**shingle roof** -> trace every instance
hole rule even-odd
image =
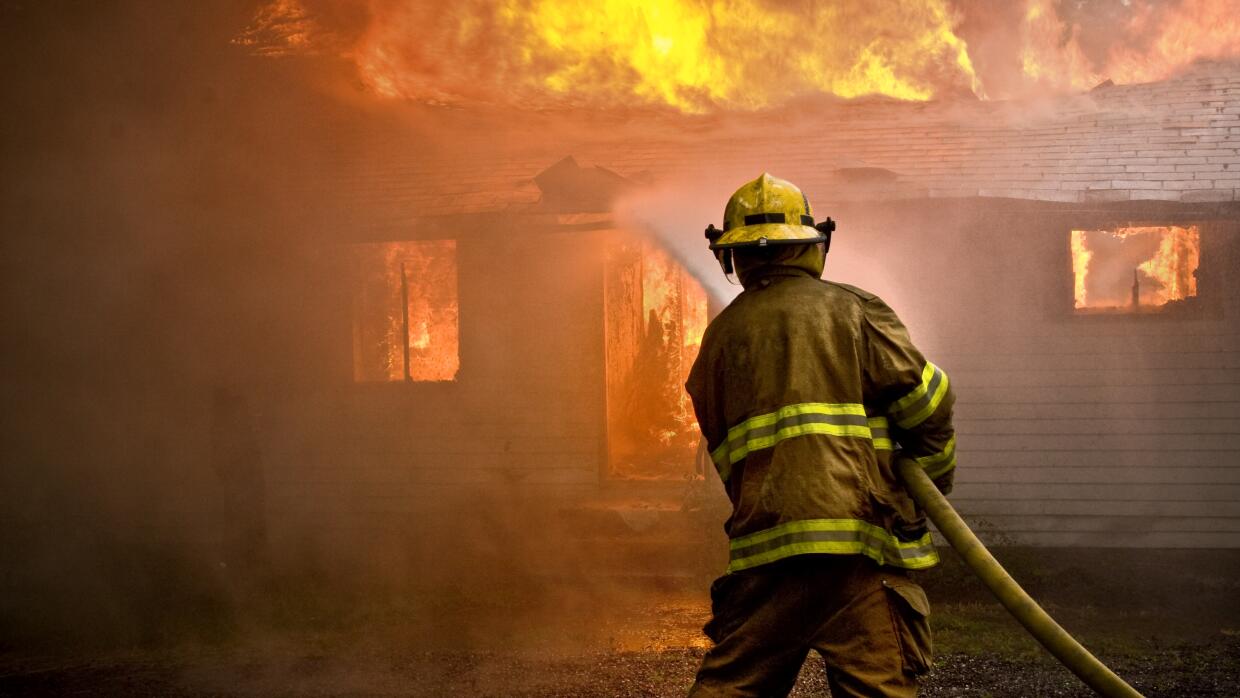
[[[671,182],[713,171],[772,172],[794,181],[813,196],[839,200],[879,200],[895,198],[998,197],[1061,202],[1152,200],[1179,202],[1240,202],[1240,62],[1200,63],[1179,77],[1156,83],[1100,87],[1088,93],[1037,100],[998,102],[805,101],[771,112],[705,117],[590,115],[596,124],[557,131],[572,115],[535,115],[535,125],[512,126],[526,119],[481,118],[465,126],[445,126],[438,136],[435,156],[414,139],[359,131],[369,144],[358,152],[342,152],[341,179],[332,186],[339,203],[367,226],[384,227],[423,216],[531,209],[541,197],[533,177],[566,155],[632,177]]]

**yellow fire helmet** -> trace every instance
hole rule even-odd
[[[794,244],[828,243],[836,224],[830,219],[815,225],[807,197],[792,183],[763,173],[760,177],[743,185],[730,198],[724,211],[724,225],[722,232],[711,224],[705,231],[712,250],[742,247]]]

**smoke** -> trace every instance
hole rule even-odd
[[[724,204],[740,184],[762,174],[734,167],[690,173],[640,190],[616,203],[615,213],[620,226],[648,235],[685,267],[708,293],[715,311],[727,305],[743,289],[727,280],[705,241],[704,230],[709,223],[721,228]],[[817,221],[833,215],[839,225],[824,270],[824,279],[855,285],[878,294],[897,306],[917,305],[916,295],[901,282],[890,261],[908,258],[907,244],[922,222],[911,219],[894,227],[875,230],[858,227],[859,221],[832,209],[830,202],[807,191]],[[857,217],[863,221],[872,217],[866,213]]]
[[[227,44],[253,8],[230,3],[194,5],[123,3],[80,5],[6,3],[0,7],[9,106],[5,111],[0,206],[3,228],[3,266],[6,376],[0,521],[0,645],[160,642],[181,632],[215,637],[237,622],[236,602],[247,593],[231,559],[221,554],[237,511],[225,502],[254,493],[232,493],[216,466],[246,461],[248,431],[259,433],[266,463],[279,451],[280,412],[273,407],[292,394],[313,405],[318,389],[305,376],[323,374],[307,348],[320,328],[294,311],[314,296],[307,284],[320,229],[304,225],[305,193],[290,197],[286,185],[299,173],[330,168],[341,125],[341,106],[307,89],[306,66],[276,66],[254,72],[252,59]],[[219,390],[244,397],[243,419],[212,408]],[[278,552],[314,568],[314,554],[292,540]],[[214,454],[230,443],[236,455]],[[213,438],[213,426],[231,434]]]
[[[705,229],[710,222],[721,228],[723,206],[740,180],[714,176],[701,176],[644,189],[616,203],[614,212],[621,227],[649,235],[693,276],[707,292],[715,309],[725,307],[742,289],[728,282],[715,258],[708,248],[704,235]]]
[[[472,386],[469,399],[450,399],[450,389],[431,385],[414,400],[395,383],[359,394],[352,382],[348,295],[321,283],[349,273],[339,242],[364,238],[379,212],[364,205],[342,212],[340,202],[371,184],[370,157],[389,157],[358,131],[382,130],[435,169],[472,163],[471,152],[503,157],[482,134],[496,126],[496,117],[377,109],[338,87],[349,79],[332,58],[259,61],[231,42],[254,8],[246,3],[182,4],[113,3],[101,6],[0,5],[6,84],[14,100],[4,115],[2,221],[6,380],[0,477],[0,648],[165,645],[187,638],[213,642],[274,628],[374,621],[356,611],[405,599],[411,646],[466,647],[533,628],[586,627],[572,637],[607,643],[588,619],[618,599],[619,585],[608,577],[686,561],[612,555],[616,568],[600,575],[581,568],[598,547],[556,517],[551,491],[580,495],[582,482],[529,482],[534,465],[579,477],[599,426],[575,415],[574,399],[596,400],[602,365],[562,366],[542,352],[555,339],[521,328],[539,309],[483,302],[492,330],[512,341],[473,343],[469,366],[534,365],[561,378],[569,396],[538,394],[527,372],[509,371],[500,383]],[[572,252],[548,258],[545,245],[512,240],[514,259],[543,260],[546,266],[483,264],[508,278],[470,276],[498,301],[558,293]],[[590,129],[589,124],[559,130],[507,118],[515,133],[509,151]],[[462,456],[393,452],[423,438],[490,450]],[[594,346],[599,334],[563,324],[559,305],[534,320]],[[468,620],[460,608],[486,596],[496,602]],[[354,419],[361,401],[373,406],[369,434]],[[584,291],[565,294],[569,308],[594,307]],[[428,406],[424,396],[442,395],[443,411]],[[469,142],[441,138],[473,130]],[[597,251],[577,239],[583,260]]]

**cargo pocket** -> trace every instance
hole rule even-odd
[[[882,580],[885,590],[893,624],[900,647],[905,671],[915,675],[920,675],[929,671],[932,664],[932,642],[930,626],[928,622],[929,610],[929,602],[921,587],[907,578],[889,577]]]

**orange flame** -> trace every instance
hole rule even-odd
[[[1180,301],[1197,296],[1197,282],[1195,274],[1199,264],[1200,236],[1197,226],[1147,226],[1119,228],[1110,230],[1072,230],[1071,247],[1075,285],[1075,305],[1076,309],[1119,309],[1132,310],[1160,308],[1174,301]],[[1133,307],[1134,297],[1139,307]]]
[[[1172,226],[1167,228],[1130,228],[1123,232],[1127,235],[1159,235],[1161,239],[1158,250],[1153,257],[1139,265],[1138,270],[1157,282],[1160,287],[1151,291],[1152,305],[1161,305],[1173,300],[1180,300],[1198,295],[1195,272],[1199,264],[1200,237],[1196,226],[1185,228]]]
[[[1120,44],[1111,50],[1105,72],[1116,82],[1129,83],[1163,80],[1199,58],[1227,58],[1240,54],[1240,7],[1232,0],[1184,0],[1176,6],[1147,6],[1135,16],[1131,25],[1131,33],[1151,36],[1147,48],[1139,51],[1131,45]]]
[[[405,348],[409,353],[409,381],[443,381],[455,379],[459,366],[459,305],[457,291],[456,246],[454,240],[383,243],[359,246],[357,252],[360,281],[354,303],[354,374],[356,381],[405,381]],[[401,309],[402,265],[407,302],[405,313]]]
[[[1088,294],[1086,280],[1093,254],[1085,245],[1085,231],[1073,230],[1071,234],[1071,249],[1074,275],[1075,297],[1075,307],[1079,309],[1088,306]]]
[[[608,251],[605,292],[609,466],[613,476],[635,479],[680,479],[690,474],[699,436],[691,404],[682,387],[701,344],[707,321],[707,300],[705,290],[670,255],[648,241],[618,238]]]
[[[1056,3],[1051,0],[1027,0],[1026,10],[1021,28],[1021,65],[1025,76],[1033,86],[1080,90],[1091,88],[1100,81],[1091,61],[1086,57],[1079,43],[1077,26],[1070,27],[1061,20],[1056,9]]]
[[[721,108],[757,109],[802,95],[824,93],[847,98],[878,94],[904,100],[928,100],[942,91],[981,90],[964,42],[953,30],[957,18],[945,0],[874,0],[864,3],[800,3],[790,6],[758,0],[606,0],[585,4],[570,0],[466,0],[443,4],[412,0],[373,2],[369,26],[347,52],[367,86],[380,95],[435,103],[476,102],[519,104],[526,107],[566,105],[599,107],[668,106],[691,113]],[[240,38],[252,48],[264,37],[287,52],[310,34],[300,0],[275,0]],[[279,41],[280,22],[297,28],[289,42]]]
[[[313,51],[315,43],[320,40],[317,25],[299,0],[275,0],[259,8],[250,26],[232,40],[233,44],[245,47],[260,55],[281,56]]]
[[[1157,3],[1139,0],[1133,3],[1126,21],[1106,32],[1109,43],[1103,47],[1099,60],[1091,60],[1087,55],[1081,35],[1082,25],[1063,21],[1058,10],[1060,3],[1051,0],[1026,0],[1024,19],[1021,28],[1021,63],[1026,80],[1035,85],[1067,90],[1089,89],[1107,79],[1124,84],[1156,81],[1168,78],[1199,59],[1240,57],[1240,13],[1233,0],[1185,0]]]
[[[527,104],[562,103],[593,106],[666,105],[694,113],[717,107],[759,108],[802,94],[822,92],[848,97],[873,94],[920,101],[931,97],[947,75],[963,88],[978,87],[964,43],[952,31],[952,18],[943,0],[923,0],[917,3],[883,0],[863,6],[813,5],[794,10],[755,0],[688,1],[652,3],[635,0],[606,0],[586,6],[572,0],[507,0],[499,3],[476,2],[430,11],[416,3],[391,4],[382,21],[373,23],[356,54],[363,79],[381,95],[448,101],[454,94],[493,102],[498,97]],[[428,19],[443,30],[425,33]]]
[[[937,0],[874,0],[839,3],[775,3],[768,0],[603,0],[585,4],[570,0],[459,0],[450,4],[418,0],[375,0],[366,6],[337,0],[269,0],[234,42],[262,55],[333,52],[356,64],[363,84],[379,95],[432,103],[486,103],[524,107],[585,106],[595,107],[664,106],[687,112],[763,108],[808,94],[829,94],[845,98],[876,94],[911,101],[969,90],[980,97],[1044,90],[1087,90],[1107,78],[1123,83],[1165,79],[1199,58],[1240,57],[1240,15],[1233,0],[1128,0],[1100,15],[1101,4],[1070,3],[1065,0],[1025,0],[1011,16],[999,4]],[[1001,24],[974,23],[1000,35],[1001,56],[979,61],[992,73],[979,75],[965,38],[972,12],[975,18],[997,14]],[[1011,85],[1008,64],[1018,67],[1017,85]]]

